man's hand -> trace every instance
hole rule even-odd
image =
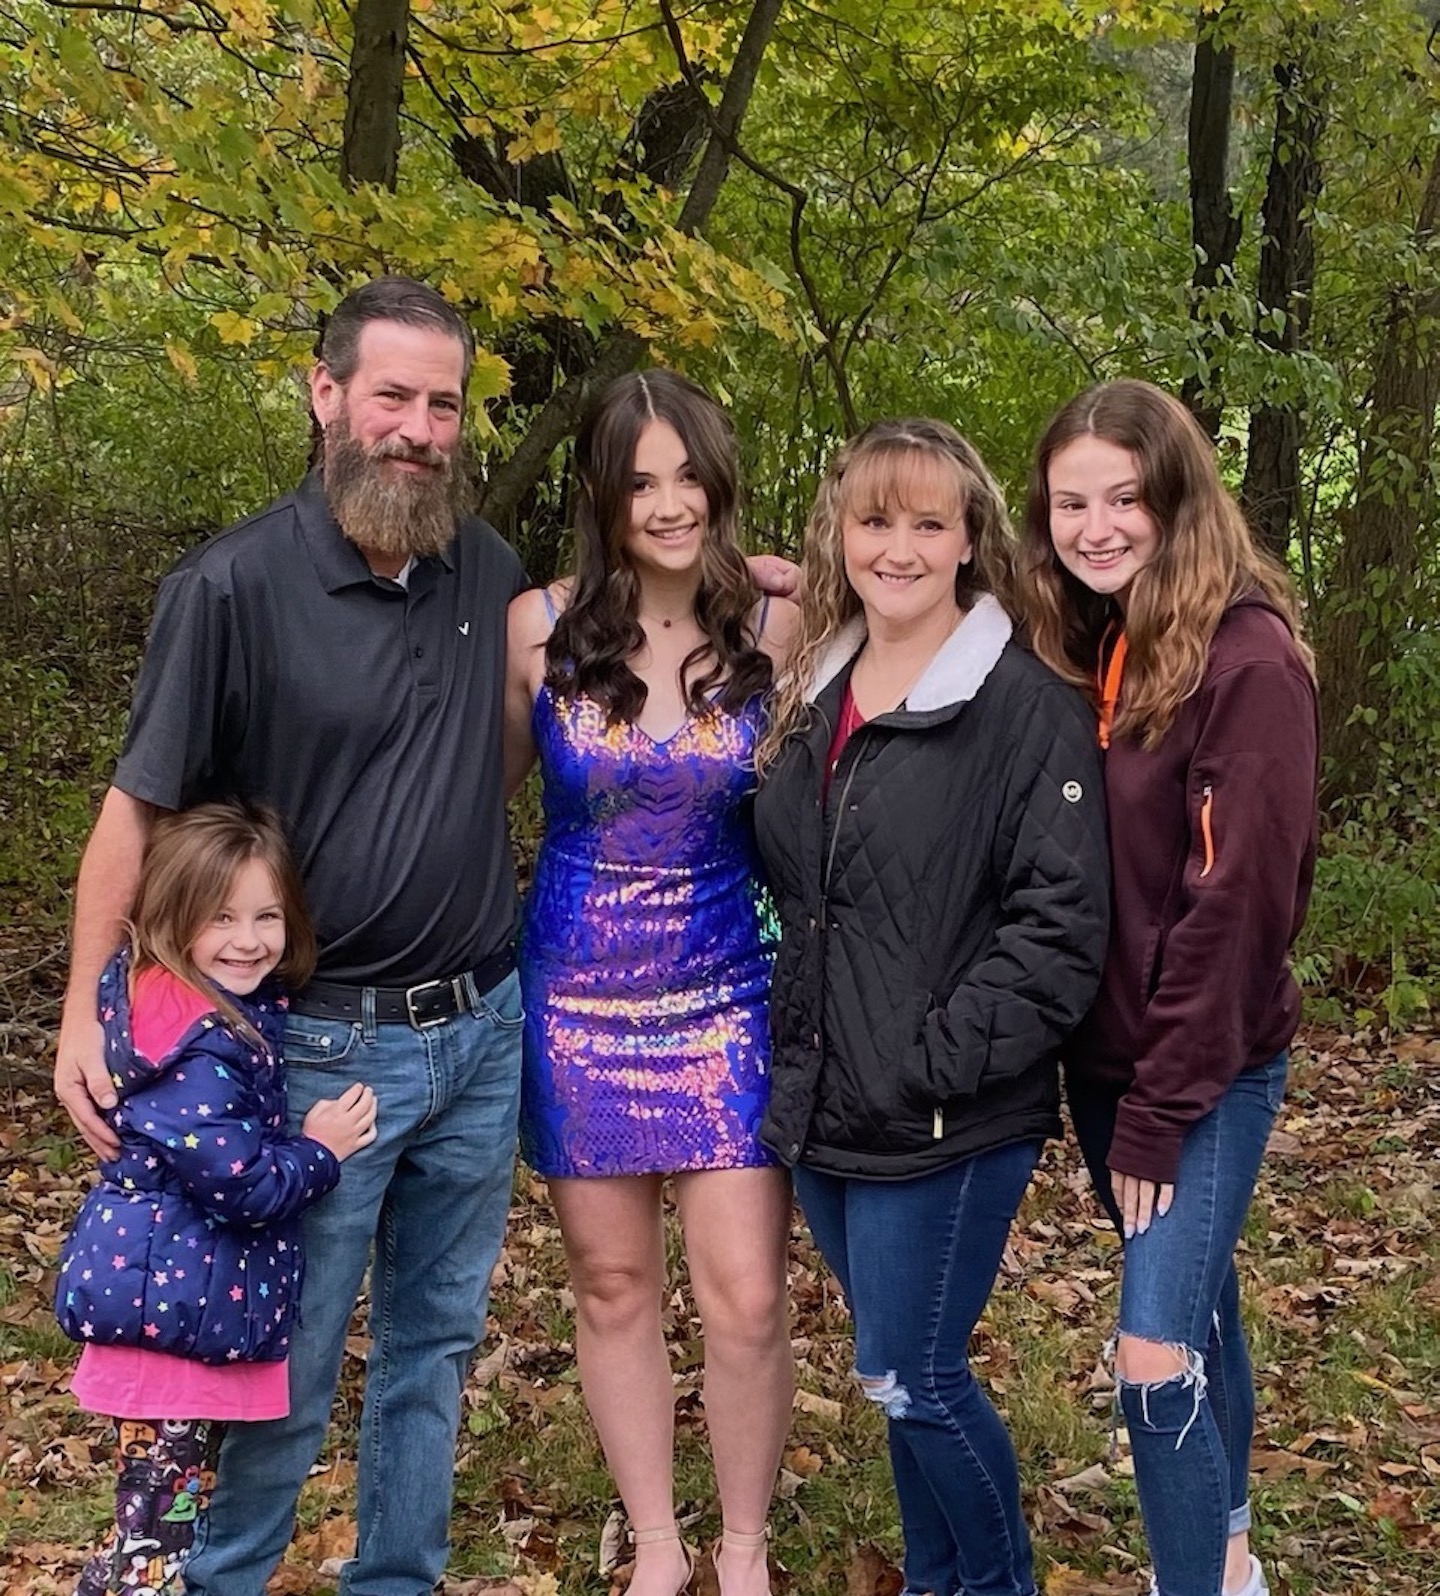
[[[120,1151],[118,1139],[99,1111],[115,1107],[117,1098],[113,1083],[105,1066],[103,1030],[98,1020],[88,1018],[68,1023],[62,1023],[54,1073],[54,1091],[91,1150],[102,1160],[114,1159]]]
[[[773,597],[799,599],[800,569],[798,565],[782,556],[770,554],[759,554],[746,557],[752,579],[761,591]]]
[[[1121,1211],[1126,1238],[1145,1233],[1154,1219],[1161,1218],[1168,1212],[1173,1201],[1175,1186],[1171,1184],[1161,1184],[1111,1169],[1112,1190],[1117,1205]]]

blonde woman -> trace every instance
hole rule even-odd
[[[760,1138],[789,1166],[814,1237],[841,1283],[855,1321],[857,1378],[885,1415],[905,1538],[906,1592],[918,1596],[1032,1596],[1035,1586],[1013,1443],[967,1363],[968,1339],[990,1293],[1013,1218],[1044,1139],[1059,1133],[1057,1051],[1094,996],[1106,939],[1107,871],[1103,806],[1093,726],[1081,697],[1014,643],[1007,609],[1014,547],[1000,492],[974,449],[948,425],[927,420],[876,423],[842,448],[822,485],[806,534],[802,606],[789,668],[761,754],[756,830],[783,926],[773,984],[771,1097]]]
[[[1308,903],[1316,847],[1316,688],[1291,589],[1283,571],[1259,551],[1217,471],[1212,445],[1183,404],[1148,383],[1123,379],[1085,391],[1056,414],[1039,444],[1027,509],[1021,594],[1036,653],[1096,700],[1113,842],[1113,934],[1098,1003],[1066,1051],[1067,1092],[1078,1138],[1100,1197],[1125,1242],[1116,1370],[1160,1596],[1264,1596],[1266,1581],[1249,1548],[1248,1472],[1255,1401],[1233,1257],[1280,1100],[1300,1002],[1287,957]]]

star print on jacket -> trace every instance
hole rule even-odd
[[[227,1023],[206,998],[165,970],[148,968],[136,979],[133,1006],[129,996],[129,949],[110,962],[100,982],[99,1007],[109,1069],[121,1101],[106,1117],[122,1143],[118,1158],[100,1163],[101,1181],[90,1193],[62,1252],[56,1299],[57,1318],[71,1339],[98,1345],[141,1346],[206,1362],[277,1361],[287,1354],[301,1283],[299,1213],[334,1187],[340,1176],[339,1160],[317,1140],[285,1134],[285,1087],[282,1054],[285,1001],[271,981],[235,1003],[264,1042],[259,1046]]]

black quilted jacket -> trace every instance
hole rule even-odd
[[[1010,622],[995,600],[978,601],[898,710],[863,725],[847,744],[822,806],[821,778],[843,692],[863,635],[857,622],[837,639],[817,671],[810,724],[787,743],[756,798],[756,829],[783,927],[772,996],[773,1082],[761,1139],[784,1160],[847,1176],[902,1179],[1013,1141],[1059,1135],[1057,1049],[1096,995],[1108,930],[1108,865],[1102,777],[1093,713],[1079,696],[1010,639]]]

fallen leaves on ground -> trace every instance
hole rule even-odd
[[[1239,1264],[1251,1321],[1259,1400],[1254,1466],[1258,1542],[1275,1596],[1434,1596],[1440,1531],[1440,1247],[1433,1221],[1440,1156],[1440,1039],[1312,1031],[1298,1054]],[[974,1364],[1016,1429],[1044,1596],[1143,1596],[1149,1580],[1128,1455],[1108,1452],[1113,1380],[1098,1354],[1116,1315],[1117,1243],[1097,1212],[1073,1147],[1049,1149],[1008,1247],[995,1299],[973,1342]],[[457,1467],[456,1560],[445,1596],[568,1596],[622,1589],[630,1551],[591,1438],[574,1367],[573,1305],[544,1184],[522,1173],[492,1299],[492,1330],[467,1384]],[[49,1096],[42,1038],[11,1047],[0,1149],[0,1489],[4,1502],[0,1596],[68,1594],[104,1505],[110,1466],[105,1422],[80,1413],[65,1390],[72,1359],[50,1313],[54,1258],[90,1178],[90,1163]],[[798,1393],[777,1496],[772,1554],[777,1596],[898,1596],[899,1537],[883,1459],[883,1422],[854,1386],[850,1324],[838,1289],[797,1224],[791,1269]],[[331,1454],[305,1488],[301,1531],[270,1587],[272,1596],[322,1596],[354,1544],[355,1443],[367,1334],[358,1314],[347,1346]],[[684,1536],[707,1550],[720,1525],[704,1455],[703,1346],[689,1295],[677,1284],[663,1307],[674,1372]],[[697,1591],[714,1596],[714,1570],[702,1555]]]

